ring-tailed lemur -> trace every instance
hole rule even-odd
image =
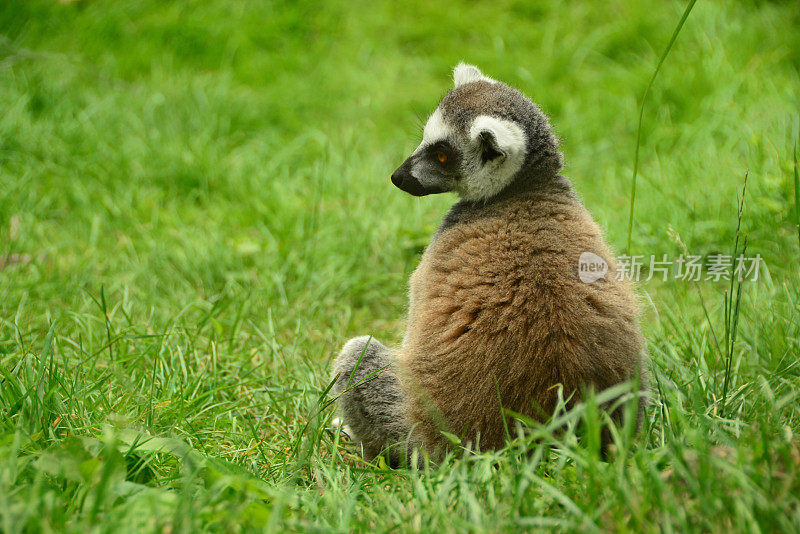
[[[558,384],[563,387],[563,395],[575,403],[589,387],[599,391],[630,379],[645,388],[645,349],[638,322],[637,303],[628,282],[616,278],[617,269],[599,228],[573,192],[570,181],[559,175],[563,159],[545,114],[519,91],[483,75],[476,67],[460,64],[454,70],[455,87],[446,94],[425,125],[421,144],[390,177],[395,186],[415,196],[452,191],[461,198],[445,217],[410,280],[410,297],[406,334],[399,349],[391,350],[369,336],[351,339],[334,362],[334,393],[340,396],[340,417],[369,460],[394,443],[416,446],[435,456],[448,447],[441,431],[452,433],[483,449],[502,447],[507,435],[501,407],[541,420],[550,416],[556,405]],[[579,257],[588,251],[609,266],[605,276],[585,284],[579,276]],[[412,447],[403,447],[389,456],[402,462]]]

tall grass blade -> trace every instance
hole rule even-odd
[[[631,255],[632,227],[633,223],[635,199],[638,170],[640,142],[643,118],[643,114],[647,96],[663,63],[668,55],[680,32],[684,24],[695,4],[697,0],[690,0],[669,41],[647,85],[641,100],[637,131],[636,140],[631,190],[627,244],[626,253]]]
[[[796,139],[793,152],[794,188],[796,221],[798,234],[798,242],[800,246],[800,171],[798,168],[797,145],[800,143],[800,139]]]
[[[729,386],[730,387],[733,357],[737,335],[741,300],[742,280],[738,280],[735,272],[731,275],[729,288],[725,294],[724,318],[725,324],[725,368],[723,382],[722,402],[719,416],[724,417],[727,406]],[[737,211],[737,225],[735,233],[733,253],[732,257],[734,262],[740,256],[743,262],[747,247],[747,239],[745,235],[741,253],[738,253],[738,245],[740,236],[742,219],[749,173],[745,174],[741,197],[738,202]]]

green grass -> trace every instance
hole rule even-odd
[[[639,284],[654,389],[646,423],[638,438],[620,428],[615,459],[603,463],[596,452],[597,410],[592,401],[501,451],[477,455],[453,454],[440,466],[416,472],[363,464],[326,427],[334,412],[327,394],[329,360],[349,336],[371,333],[388,344],[401,338],[407,279],[452,197],[411,198],[392,187],[387,177],[417,143],[420,123],[450,85],[450,68],[463,59],[524,90],[548,112],[564,144],[566,172],[618,251],[624,249],[640,100],[686,2],[400,2],[286,3],[273,1],[131,2],[12,0],[0,3],[0,532],[55,531],[458,531],[472,530],[795,531],[800,523],[800,312],[796,198],[796,119],[800,105],[800,10],[796,2],[702,0],[695,5],[648,95],[641,132],[632,249],[638,254],[730,254],[735,244],[763,257],[767,268],[756,283],[652,281]],[[738,199],[747,173],[747,193],[740,218]],[[573,428],[587,427],[589,438],[577,441]],[[569,431],[552,433],[565,420]]]

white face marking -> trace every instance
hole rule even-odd
[[[437,106],[437,109],[431,114],[426,123],[423,132],[423,138],[420,144],[415,150],[413,154],[417,153],[426,147],[437,142],[454,137],[454,132],[451,126],[444,121],[441,111]],[[431,186],[435,184],[428,183],[426,173],[416,164],[412,166],[411,172],[424,186]]]
[[[441,111],[438,107],[431,115],[426,123],[423,132],[423,139],[420,146],[429,145],[442,140],[450,136],[453,132],[452,128],[444,122]]]
[[[518,124],[507,120],[485,115],[480,115],[474,119],[469,131],[470,141],[476,149],[465,165],[465,178],[458,187],[459,196],[464,199],[474,201],[487,199],[497,194],[510,184],[514,176],[521,168],[527,154],[527,137]],[[479,147],[479,137],[482,132],[489,132],[494,138],[498,148],[502,155],[490,161],[482,162]]]
[[[453,131],[451,127],[444,122],[441,110],[437,107],[428,119],[424,127],[423,134],[423,138],[419,146],[414,150],[414,155],[425,147],[437,142],[445,139],[452,135]],[[418,170],[415,165],[412,169],[412,174],[419,177],[421,173],[416,172]]]

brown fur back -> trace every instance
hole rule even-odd
[[[575,392],[574,400],[580,399],[580,388],[591,384],[597,391],[634,377],[641,364],[643,343],[638,324],[637,303],[628,282],[615,280],[616,267],[600,231],[585,208],[571,194],[555,191],[524,193],[471,210],[456,223],[440,231],[425,252],[410,282],[410,302],[406,335],[399,352],[399,362],[408,399],[407,414],[417,442],[431,452],[442,446],[441,429],[474,441],[479,432],[481,449],[501,447],[506,439],[500,406],[542,420],[551,414],[556,404],[556,384],[563,385],[565,397]],[[610,268],[604,280],[584,284],[578,277],[578,257],[587,250],[605,259]]]

